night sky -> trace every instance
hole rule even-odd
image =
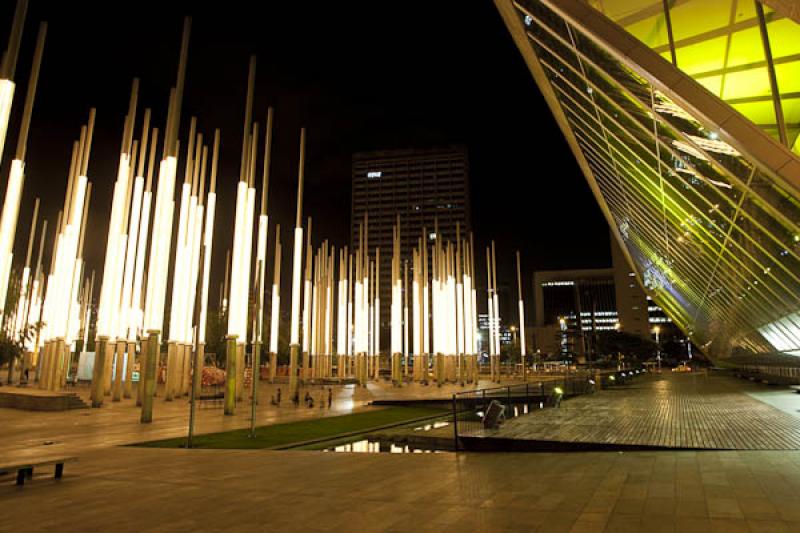
[[[183,14],[193,15],[193,22],[180,136],[185,142],[190,116],[198,116],[198,128],[209,137],[220,127],[222,144],[210,306],[215,307],[218,283],[224,272],[224,255],[231,242],[249,54],[258,55],[255,118],[263,124],[268,104],[276,108],[269,218],[283,225],[284,281],[288,280],[300,126],[308,129],[307,171],[305,213],[315,218],[315,239],[328,238],[336,245],[348,244],[351,155],[361,150],[419,147],[456,143],[466,145],[470,155],[473,226],[479,250],[491,238],[497,239],[500,276],[514,287],[514,249],[521,249],[525,270],[609,266],[608,229],[586,183],[492,1],[325,2],[318,5],[295,2],[262,2],[257,12],[250,2],[225,1],[217,9],[201,10],[196,2],[72,3],[31,0],[16,77],[18,89],[1,170],[4,183],[16,144],[16,134],[39,21],[48,20],[49,28],[28,150],[27,176],[14,257],[23,260],[34,196],[42,197],[42,214],[53,225],[63,201],[71,147],[92,105],[97,108],[96,132],[88,174],[94,185],[86,253],[88,263],[100,275],[123,122],[133,77],[140,77],[138,132],[144,106],[153,108],[154,124],[163,129],[169,88],[175,81]],[[0,41],[4,49],[15,2],[6,0],[0,8]]]

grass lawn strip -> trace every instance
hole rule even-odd
[[[302,445],[337,437],[341,437],[382,428],[391,425],[428,417],[448,414],[447,410],[431,408],[409,407],[392,407],[383,409],[353,414],[321,418],[257,427],[255,439],[249,437],[249,428],[240,429],[223,432],[198,435],[193,438],[193,447],[209,449],[250,449],[283,448],[293,444]],[[181,437],[134,444],[134,446],[171,448],[185,447],[186,437]]]

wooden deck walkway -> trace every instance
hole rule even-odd
[[[765,390],[762,386],[728,377],[665,373],[638,378],[632,385],[564,401],[559,409],[546,409],[507,421],[499,430],[478,430],[464,436],[535,441],[631,446],[648,446],[683,449],[780,450],[800,450],[800,396],[797,401],[797,416],[753,398],[747,391]]]

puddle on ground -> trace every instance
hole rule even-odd
[[[365,439],[341,445],[323,450],[325,452],[344,452],[367,453],[443,453],[443,450],[434,450],[418,448],[405,444],[397,444],[381,440],[376,440]]]
[[[437,429],[449,426],[451,422],[442,421],[438,421],[440,422],[436,422],[413,428],[413,431],[429,431],[433,429]]]

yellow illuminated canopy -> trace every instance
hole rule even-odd
[[[778,128],[757,13],[752,3],[726,0],[688,0],[671,2],[672,37],[680,73],[671,68],[672,54],[662,1],[594,0],[588,3],[618,23],[610,23],[580,0],[494,0],[571,147],[607,219],[648,294],[703,351],[715,358],[780,352],[800,355],[800,171],[800,160],[778,142]],[[765,19],[777,68],[779,87],[792,88],[800,66],[800,35],[794,22],[765,7]],[[797,142],[800,96],[781,90],[781,103],[790,141]]]
[[[754,2],[750,0],[686,0],[668,2],[671,6],[669,13],[678,67],[775,138],[779,137],[768,72],[766,58]],[[800,155],[798,137],[800,130],[800,26],[784,15],[764,5],[767,31],[787,133],[789,146]],[[662,0],[590,0],[590,4],[623,27],[632,35],[671,62],[671,54],[667,20]]]

